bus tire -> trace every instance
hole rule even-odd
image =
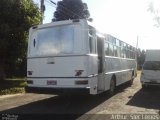
[[[116,82],[115,79],[112,78],[110,82],[110,84],[109,95],[112,96],[114,95],[116,86]]]
[[[134,79],[134,72],[132,72],[132,77],[129,84],[130,84],[130,87],[133,83]]]

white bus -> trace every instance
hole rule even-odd
[[[87,20],[79,19],[81,20],[70,20],[54,22],[47,24],[39,25],[31,27],[29,33],[28,53],[27,60],[27,83],[26,92],[41,93],[55,93],[57,94],[69,92],[74,92],[78,94],[80,92],[90,94],[98,94],[103,92],[109,90],[111,94],[115,91],[115,87],[128,81],[132,82],[136,75],[136,67],[135,52],[135,48],[120,40],[110,35],[104,34],[99,33]]]

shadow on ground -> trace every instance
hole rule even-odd
[[[27,118],[28,120],[35,119],[41,120],[42,119],[46,120],[50,118],[63,119],[75,119],[79,118],[79,117],[92,109],[108,99],[110,98],[108,97],[110,96],[101,94],[94,96],[84,95],[76,96],[78,95],[70,96],[56,96],[46,99],[34,102],[24,105],[10,109],[6,110],[0,112],[0,114],[21,114],[19,115],[23,118],[21,119]]]
[[[111,98],[107,92],[101,94],[93,96],[89,95],[75,95],[55,96],[47,99],[41,100],[24,105],[10,109],[2,111],[0,111],[1,115],[2,113],[17,114],[21,114],[26,117],[26,115],[28,116],[29,114],[33,115],[31,117],[35,114],[36,114],[36,117],[41,118],[42,120],[44,116],[43,116],[44,114],[50,118],[51,117],[56,116],[56,118],[58,114],[58,118],[64,115],[69,115],[69,119],[71,119],[70,116],[74,119],[78,118],[82,115],[85,114],[99,105],[107,100]],[[121,85],[123,86],[118,87],[116,94],[124,91],[124,89],[128,87],[128,84]],[[27,117],[27,119],[32,119],[30,118],[29,118]],[[44,118],[46,120],[48,119],[46,118]],[[65,117],[64,119],[66,119]]]
[[[136,93],[133,95],[135,96],[131,96],[131,100],[126,104],[129,105],[139,107],[141,107],[149,109],[155,109],[160,110],[160,87],[155,86],[151,86],[146,89],[141,89]]]

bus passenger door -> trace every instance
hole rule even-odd
[[[98,87],[98,92],[103,92],[105,89],[105,83],[104,85],[105,81],[104,83],[105,75],[105,62],[104,47],[104,37],[97,36],[97,46],[98,60],[98,82],[97,89]]]

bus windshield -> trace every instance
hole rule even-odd
[[[144,63],[143,68],[145,70],[160,70],[160,61],[148,61]]]
[[[45,55],[50,55],[65,54],[69,54],[73,52],[74,34],[74,29],[73,25],[68,25],[64,26],[57,26],[50,28],[39,29],[36,33],[36,35],[32,35],[31,40],[32,41],[30,45],[31,46],[33,46],[29,48],[31,49],[30,55],[34,55],[38,56]]]

